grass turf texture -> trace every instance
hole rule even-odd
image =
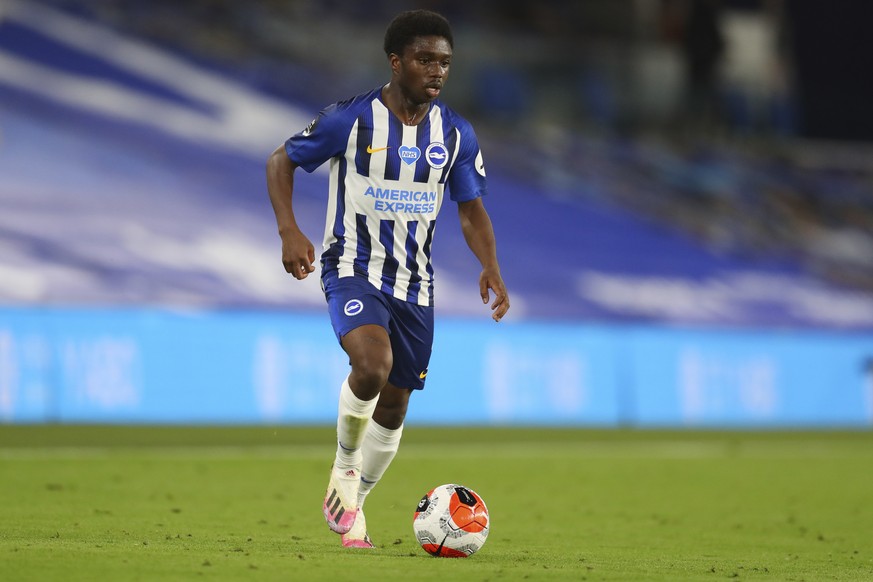
[[[320,507],[333,453],[333,428],[287,428],[0,426],[0,580],[21,580],[626,580],[630,581],[739,580],[873,580],[873,433],[591,431],[564,429],[439,429],[408,427],[396,462],[366,503],[369,531],[379,549],[372,551],[345,550],[323,522]],[[412,511],[426,490],[445,482],[460,482],[480,492],[489,507],[493,526],[485,547],[472,558],[457,560],[430,558],[418,547],[411,530]]]

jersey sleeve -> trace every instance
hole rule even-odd
[[[307,172],[311,172],[328,160],[343,153],[346,148],[350,127],[349,117],[344,109],[336,103],[322,110],[319,114],[305,129],[286,140],[285,149],[288,156],[293,162]]]
[[[458,126],[460,145],[456,160],[447,178],[447,183],[451,201],[462,202],[469,201],[485,195],[487,191],[483,157],[475,133],[468,122]]]

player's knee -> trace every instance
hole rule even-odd
[[[387,355],[380,355],[372,354],[367,357],[362,357],[352,361],[352,365],[351,378],[353,386],[358,388],[367,395],[377,396],[382,389],[386,385],[392,365],[392,360],[389,352]]]

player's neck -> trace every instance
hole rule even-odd
[[[425,117],[429,109],[430,103],[426,102],[422,103],[416,103],[403,94],[402,90],[396,85],[389,83],[382,88],[382,97],[383,101],[387,107],[404,125],[411,126],[418,125]]]

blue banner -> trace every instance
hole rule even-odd
[[[414,394],[407,422],[414,424],[500,424],[590,426],[731,427],[870,427],[873,417],[873,334],[726,331],[635,326],[566,325],[438,319],[435,346],[425,390]],[[339,388],[349,365],[324,315],[275,312],[214,312],[190,313],[153,310],[0,310],[0,423],[334,423]]]

